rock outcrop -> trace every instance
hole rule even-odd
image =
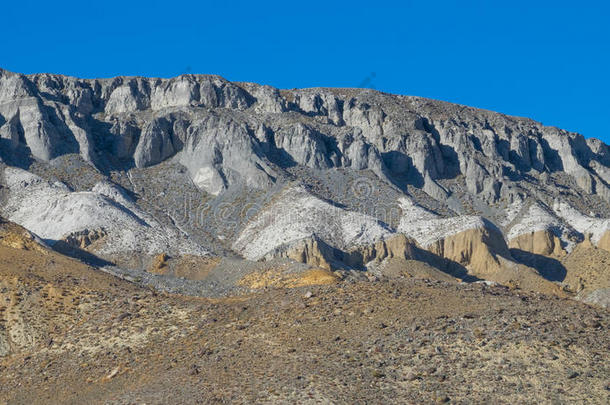
[[[388,259],[412,260],[424,251],[462,267],[476,277],[490,277],[519,267],[526,254],[559,258],[567,254],[590,233],[592,243],[603,248],[610,244],[610,153],[605,143],[530,120],[443,102],[360,89],[310,89],[280,90],[252,83],[232,83],[218,76],[186,75],[170,79],[131,77],[91,80],[47,74],[25,75],[0,70],[0,166],[2,181],[0,213],[54,245],[58,240],[106,259],[124,257],[126,266],[146,268],[155,256],[166,251],[171,257],[216,255],[254,260],[285,258],[323,268],[371,269]],[[525,255],[511,255],[510,248]]]
[[[20,226],[11,222],[7,221],[0,216],[0,245],[15,249],[32,251],[45,254],[49,251],[49,247],[37,236]]]
[[[334,249],[329,246],[317,238],[309,238],[307,239],[303,239],[287,246],[282,246],[267,254],[266,257],[267,260],[277,258],[288,258],[300,263],[303,263],[329,270],[333,267],[330,263],[336,260],[335,256]]]
[[[2,208],[8,219],[20,224],[38,235],[47,243],[52,246],[60,242],[69,246],[89,250],[94,247],[92,253],[112,262],[120,263],[123,259],[130,260],[131,255],[139,255],[148,258],[162,252],[168,251],[177,254],[206,254],[207,250],[185,238],[176,227],[163,224],[128,200],[123,191],[106,183],[98,183],[88,192],[72,192],[65,184],[49,182],[36,175],[21,169],[9,167],[4,170],[3,179],[7,189],[7,195]]]
[[[600,238],[596,246],[607,251],[610,252],[610,231],[607,231],[603,233],[603,234]]]
[[[276,177],[267,164],[296,164],[318,169],[341,167],[373,170],[390,180],[405,177],[439,198],[439,181],[462,174],[467,191],[490,201],[518,198],[510,183],[526,174],[538,178],[545,173],[563,172],[571,176],[583,193],[608,198],[607,147],[598,141],[585,139],[580,135],[544,126],[529,120],[412,97],[394,96],[366,90],[312,89],[280,92],[268,86],[231,83],[217,76],[185,75],[171,79],[128,77],[99,80],[87,80],[44,74],[28,76],[2,71],[0,75],[1,133],[10,148],[27,147],[35,158],[47,161],[66,153],[79,153],[87,161],[103,167],[116,157],[131,161],[138,167],[153,165],[178,154],[201,188],[213,194],[243,180],[250,186],[267,187]],[[107,156],[113,147],[119,155]]]
[[[364,268],[373,265],[377,265],[385,260],[394,259],[400,259],[407,260],[416,259],[416,242],[407,238],[402,234],[397,234],[382,240],[378,241],[372,245],[355,247],[342,254],[342,261],[348,265],[358,268]]]
[[[453,261],[468,268],[472,274],[483,278],[491,276],[502,271],[503,267],[502,259],[510,260],[511,257],[505,242],[502,236],[499,232],[486,228],[477,228],[464,231],[445,237],[434,242],[427,246],[430,251],[442,257]]]
[[[386,260],[395,258],[407,260],[416,258],[415,248],[415,242],[401,234],[397,234],[385,239],[379,240],[369,245],[356,246],[344,251],[334,248],[316,237],[299,240],[295,243],[280,246],[267,254],[265,259],[287,258],[295,261],[330,270],[345,269],[366,269],[370,266],[375,266]]]
[[[345,250],[351,247],[372,244],[393,234],[390,229],[374,217],[342,209],[316,197],[301,187],[289,187],[281,192],[253,218],[238,236],[233,246],[235,250],[243,253],[246,258],[253,260],[259,259],[279,248],[289,253],[272,253],[272,256],[283,255],[297,256],[316,260],[323,255],[320,251],[320,245],[317,241],[299,242],[311,238],[317,239],[338,249]],[[299,244],[294,248],[287,247],[295,243]]]
[[[509,248],[516,249],[540,255],[561,257],[567,254],[566,252],[562,247],[560,239],[558,237],[548,230],[543,230],[539,231],[533,231],[529,233],[522,234],[514,238],[509,241]]]
[[[82,249],[86,249],[93,243],[105,237],[108,233],[102,228],[93,230],[85,229],[81,231],[74,232],[63,238],[63,241],[69,245]]]

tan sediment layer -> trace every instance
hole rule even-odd
[[[548,230],[541,230],[520,235],[514,238],[509,241],[509,248],[523,250],[531,253],[549,256],[561,257],[566,255],[566,251],[562,248],[561,243],[558,237]]]

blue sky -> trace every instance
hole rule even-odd
[[[185,73],[214,73],[231,80],[259,82],[282,88],[325,86],[338,87],[371,87],[388,92],[429,97],[526,117],[610,142],[610,5],[605,1],[408,1],[318,1],[296,2],[211,1],[207,2],[161,1],[49,2],[23,0],[3,4],[0,30],[3,40],[0,67],[22,73],[51,72],[89,78],[134,75],[169,77]]]

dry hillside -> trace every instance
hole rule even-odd
[[[399,274],[393,280],[337,282],[328,285],[293,288],[268,288],[248,294],[220,299],[196,298],[163,294],[135,286],[41,247],[2,245],[0,249],[0,349],[0,401],[13,404],[88,403],[126,404],[139,403],[295,402],[299,403],[478,402],[512,403],[535,402],[606,403],[610,400],[608,312],[570,300],[479,284],[461,284],[450,281],[428,281]],[[405,269],[416,264],[404,262]]]

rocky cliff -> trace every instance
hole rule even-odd
[[[536,267],[536,260],[525,260],[522,253],[553,258],[568,254],[591,233],[591,242],[607,249],[610,212],[610,153],[605,143],[526,119],[433,100],[360,89],[306,89],[280,90],[259,84],[230,82],[218,76],[186,75],[170,79],[131,77],[89,80],[50,74],[23,75],[0,70],[0,104],[1,214],[28,229],[53,246],[71,246],[76,253],[90,254],[105,261],[144,269],[157,254],[215,256],[261,260],[285,257],[328,269],[371,270],[388,257],[449,264],[477,277],[506,280],[497,274],[523,266]]]

